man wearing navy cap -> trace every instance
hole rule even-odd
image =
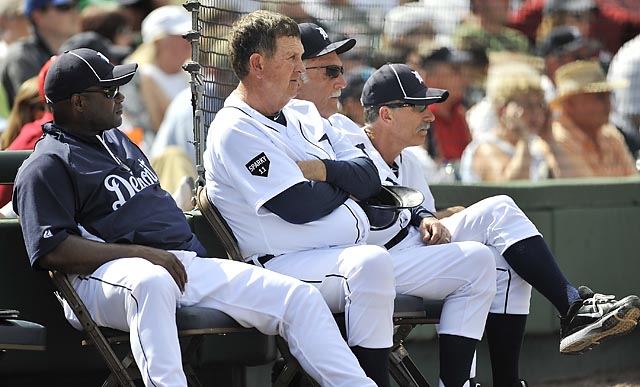
[[[427,228],[434,216],[421,205],[411,210],[400,210],[396,222],[371,228],[366,242],[386,247],[391,253],[396,293],[445,301],[440,323],[440,386],[460,387],[467,383],[476,346],[483,333],[486,318],[495,290],[495,265],[488,249],[477,242],[448,243],[450,236],[443,227]],[[385,119],[399,122],[398,127],[407,127],[397,133],[400,138],[424,138],[429,122],[423,122],[419,128],[406,126],[408,117],[418,115],[433,122],[433,116],[427,108],[429,104],[441,103],[448,98],[448,90],[427,88],[419,74],[404,65],[386,65],[374,72],[364,86],[363,103],[379,108]],[[297,97],[314,103],[324,118],[329,118],[330,122],[344,134],[349,134],[347,118],[337,114],[337,97],[346,84],[341,71],[331,72],[333,67],[342,69],[338,53],[343,52],[347,42],[353,47],[353,39],[333,43],[317,28],[312,25],[300,25],[301,38],[304,48],[303,58],[306,69],[306,75]],[[373,160],[374,148],[364,149],[363,140],[354,144]],[[386,185],[395,177],[392,173],[380,180]],[[365,133],[356,127],[355,132]],[[311,74],[314,70],[321,74]]]
[[[313,84],[315,87],[305,87],[304,83],[298,91],[297,98],[305,100],[314,101],[316,106],[323,117],[328,117],[334,111],[342,89],[346,87],[343,63],[338,56],[354,47],[356,43],[355,39],[347,39],[332,43],[324,28],[312,23],[301,23],[299,27],[301,32],[301,38],[305,51],[302,57],[306,70],[303,80],[308,84]],[[322,83],[313,81],[326,78],[327,82]]]
[[[306,372],[322,385],[373,387],[342,338],[323,298],[313,286],[261,268],[225,259],[205,258],[206,250],[191,231],[184,215],[167,192],[162,189],[148,159],[117,127],[122,123],[122,106],[125,98],[118,88],[131,80],[136,72],[137,64],[113,66],[103,54],[83,47],[63,54],[50,66],[44,88],[47,101],[52,106],[54,121],[43,125],[44,135],[17,174],[13,199],[15,213],[19,213],[26,247],[33,269],[60,270],[70,275],[72,284],[98,325],[130,332],[132,352],[146,386],[165,387],[187,387],[187,381],[183,371],[175,319],[176,306],[197,306],[218,309],[247,327],[253,327],[268,335],[281,335]],[[74,327],[81,329],[79,322],[65,303],[65,315]]]
[[[26,80],[38,74],[41,67],[50,57],[56,54],[64,41],[80,30],[79,17],[76,2],[72,0],[25,0],[25,14],[28,18],[32,27],[31,35],[26,39],[17,42],[9,46],[4,65],[0,69],[0,81],[5,89],[11,106],[19,86]]]
[[[496,295],[492,302],[485,329],[488,339],[493,375],[493,387],[520,387],[528,385],[519,376],[519,355],[529,308],[532,286],[551,302],[560,315],[560,352],[566,354],[581,354],[607,339],[631,331],[635,326],[640,315],[640,300],[635,294],[616,301],[614,297],[595,293],[585,286],[576,287],[567,279],[558,266],[555,258],[538,230],[512,199],[503,194],[485,199],[453,214],[439,215],[441,219],[425,218],[419,228],[425,235],[440,234],[446,238],[443,242],[476,241],[488,246],[493,253],[496,269]],[[351,135],[352,141],[370,154],[380,172],[381,180],[418,189],[426,196],[425,207],[432,212],[437,212],[434,201],[417,159],[404,148],[422,144],[427,131],[436,118],[425,105],[440,101],[444,95],[442,90],[427,88],[415,71],[403,64],[387,64],[374,73],[364,86],[361,100],[364,106],[365,125],[362,133]],[[475,263],[466,261],[458,263],[474,271]],[[389,250],[395,259],[398,247]],[[434,262],[431,269],[438,271],[438,262]]]

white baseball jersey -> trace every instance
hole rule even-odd
[[[237,238],[243,256],[271,254],[276,255],[310,249],[361,243],[369,234],[368,219],[360,207],[351,199],[325,217],[302,225],[292,224],[263,208],[263,204],[295,184],[307,181],[295,161],[315,159],[349,159],[362,156],[362,152],[341,138],[341,134],[321,118],[314,105],[305,101],[293,100],[281,110],[287,120],[287,127],[267,118],[237,98],[231,95],[213,122],[208,134],[206,155],[204,160],[207,177],[207,191],[229,224]]]
[[[531,286],[513,271],[502,255],[507,248],[519,241],[540,234],[534,225],[510,198],[502,195],[485,199],[470,206],[457,214],[441,219],[441,223],[451,232],[451,242],[468,241],[478,241],[491,248],[496,264],[496,295],[491,306],[491,313],[529,314]],[[334,126],[342,129],[346,137],[359,146],[370,156],[378,169],[383,184],[398,184],[420,190],[426,198],[422,205],[428,210],[435,213],[435,201],[421,170],[419,160],[410,152],[404,151],[394,160],[397,167],[396,172],[384,161],[362,129],[345,117],[337,114],[328,118]],[[376,244],[385,243],[395,234],[382,231],[371,231],[372,237],[369,241]],[[389,229],[398,230],[402,227],[401,220]]]
[[[370,226],[367,216],[355,201],[348,199],[330,213],[316,220],[302,224],[289,223],[264,207],[266,202],[298,183],[307,182],[296,162],[317,159],[344,160],[363,156],[361,151],[353,146],[319,114],[314,105],[305,101],[292,100],[280,111],[286,119],[286,126],[269,119],[233,95],[225,100],[225,107],[219,111],[209,130],[205,158],[207,193],[229,224],[238,241],[241,252],[246,260],[315,285],[320,291],[332,312],[344,312],[347,326],[347,341],[350,346],[361,346],[365,348],[389,348],[392,344],[393,323],[392,318],[395,294],[392,263],[388,252],[378,246],[364,245]],[[258,260],[257,256],[274,255],[268,262]]]

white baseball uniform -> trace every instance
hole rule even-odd
[[[451,216],[445,218],[440,221],[451,232],[451,242],[466,241],[477,241],[489,247],[495,260],[496,270],[496,295],[491,305],[490,313],[521,314],[529,314],[531,286],[525,281],[511,268],[502,255],[507,248],[519,241],[537,235],[541,235],[537,229],[510,197],[503,195],[499,195],[482,200]],[[382,158],[362,129],[345,116],[337,114],[330,117],[331,124],[343,130],[343,134],[355,144],[363,144],[364,149],[377,166],[384,184],[397,184],[414,188],[422,192],[425,198],[423,205],[427,210],[435,213],[435,200],[420,168],[419,160],[410,151],[404,151],[396,158],[397,172],[394,172]],[[396,224],[391,232],[382,230],[371,234],[380,233],[375,243],[386,243],[391,234],[400,230],[402,224]],[[464,266],[471,270],[476,270],[475,266],[467,262]],[[392,248],[391,253],[395,255]]]
[[[348,199],[331,213],[317,220],[302,224],[289,223],[265,208],[265,203],[295,184],[307,181],[295,161],[313,159],[349,159],[363,156],[360,150],[341,138],[341,134],[322,119],[314,105],[304,101],[293,100],[281,110],[287,121],[286,126],[265,117],[232,94],[225,102],[225,107],[219,111],[209,130],[204,162],[206,171],[207,193],[229,224],[238,241],[242,254],[248,262],[262,265],[258,258],[265,255],[275,255],[264,266],[268,269],[294,277],[317,286],[333,313],[345,311],[348,345],[369,348],[387,348],[392,345],[394,288],[391,259],[387,251],[377,246],[363,244],[369,234],[369,222],[364,212],[355,201]]]
[[[106,130],[96,139],[71,134],[55,124],[49,123],[43,127],[45,135],[19,170],[16,180],[14,202],[22,220],[21,224],[30,262],[34,268],[39,268],[41,258],[54,251],[68,238],[80,236],[100,242],[145,245],[172,252],[184,265],[188,278],[183,294],[166,268],[139,257],[122,257],[103,264],[88,275],[75,275],[72,284],[98,325],[129,331],[132,352],[146,386],[187,387],[186,377],[183,372],[175,318],[176,306],[198,306],[214,308],[226,313],[245,327],[254,327],[268,335],[280,334],[288,343],[292,353],[308,373],[323,386],[374,386],[373,381],[366,377],[353,353],[347,348],[325,303],[314,287],[283,275],[227,259],[201,258],[206,252],[190,228],[183,214],[169,194],[161,189],[157,176],[143,153],[118,129]],[[76,328],[82,327],[67,305],[65,315]]]

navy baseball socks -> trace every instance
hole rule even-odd
[[[493,381],[492,387],[510,387],[517,386],[520,380],[519,373],[519,360],[525,329],[527,319],[528,315],[503,314],[489,313],[487,318],[485,330],[490,355]]]
[[[466,337],[444,334],[438,336],[439,342],[440,370],[440,379],[445,387],[462,387],[467,382],[478,340]]]
[[[388,366],[390,350],[390,348],[372,349],[355,346],[350,348],[358,360],[361,367],[367,376],[375,382],[378,387],[390,387],[390,382]]]
[[[636,326],[640,315],[640,299],[633,294],[617,301],[613,295],[606,295],[595,293],[585,285],[578,288],[581,299],[571,306],[566,316],[561,317],[561,333],[560,352],[566,354],[581,354],[591,349],[606,339],[628,333]]]
[[[534,236],[515,243],[504,252],[503,256],[516,273],[520,276],[552,303],[560,314],[561,330],[560,352],[564,354],[581,354],[610,337],[618,336],[629,332],[636,326],[640,316],[640,299],[634,295],[629,296],[617,301],[614,296],[610,296],[594,293],[588,288],[583,286],[577,289],[569,282],[559,268],[553,255],[541,236]]]

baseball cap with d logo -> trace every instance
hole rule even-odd
[[[102,53],[86,48],[82,48],[66,52],[58,57],[51,65],[45,79],[44,91],[47,102],[52,103],[64,100],[70,99],[73,94],[79,93],[93,86],[105,88],[124,85],[132,79],[137,69],[137,64],[130,64],[114,66],[109,61]]]
[[[302,56],[303,60],[314,58],[328,54],[334,51],[338,54],[341,54],[349,50],[354,47],[356,43],[355,39],[351,38],[334,42],[332,42],[324,29],[316,24],[310,23],[300,23],[299,27],[301,35],[301,41],[304,48],[304,52]]]
[[[427,87],[419,74],[408,66],[403,64],[385,64],[372,74],[363,87],[361,98],[361,102],[363,106],[377,106],[396,101],[401,101],[409,104],[418,105],[427,105],[444,102],[448,98],[449,92],[446,90]]]

